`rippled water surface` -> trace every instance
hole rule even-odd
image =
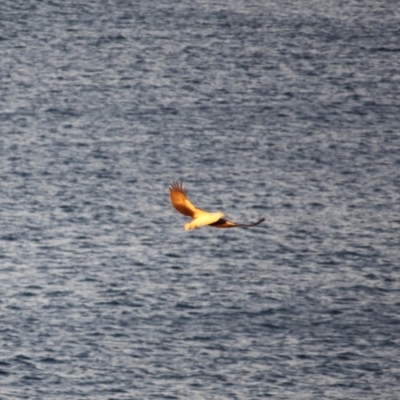
[[[396,1],[338,1],[182,0],[149,2],[56,0],[46,1],[4,0],[0,10],[0,200],[0,399],[15,399],[355,399],[399,399],[400,387],[400,132],[400,13]],[[169,206],[168,183],[183,178],[192,201],[201,208],[224,211],[229,219],[247,223],[266,216],[266,221],[255,229],[202,229],[184,232],[185,217]]]

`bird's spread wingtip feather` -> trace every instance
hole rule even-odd
[[[173,190],[181,192],[185,194],[186,194],[186,190],[184,186],[182,181],[173,181],[170,185],[170,190]]]

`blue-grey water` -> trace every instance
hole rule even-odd
[[[66,400],[71,399],[355,399],[400,399],[400,9],[397,1],[261,0],[168,0],[152,1],[4,0],[0,6],[0,399]],[[190,199],[201,208],[223,211],[232,221],[251,222],[265,216],[266,221],[255,229],[226,229],[204,228],[186,233],[182,227],[188,220],[169,205],[168,183],[181,178],[188,188]]]

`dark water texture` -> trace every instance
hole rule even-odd
[[[315,399],[400,399],[400,383],[400,176],[400,13],[397,1],[211,1],[43,1],[5,0],[0,7],[0,170],[1,174],[0,247],[0,399]],[[185,218],[170,207],[168,195],[169,181],[181,178],[185,181],[191,198],[199,207],[226,212],[227,217],[239,222],[250,222],[265,215],[267,222],[254,229],[220,230],[209,228],[184,233]]]

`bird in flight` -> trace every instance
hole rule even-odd
[[[251,224],[240,224],[229,221],[223,218],[225,213],[219,212],[213,212],[211,213],[195,207],[186,195],[186,190],[182,183],[183,182],[171,182],[170,189],[170,197],[172,205],[176,210],[184,215],[191,217],[192,221],[184,225],[185,230],[190,230],[205,226],[210,226],[218,228],[245,227],[252,227],[258,225],[266,219],[262,218],[256,222]]]

